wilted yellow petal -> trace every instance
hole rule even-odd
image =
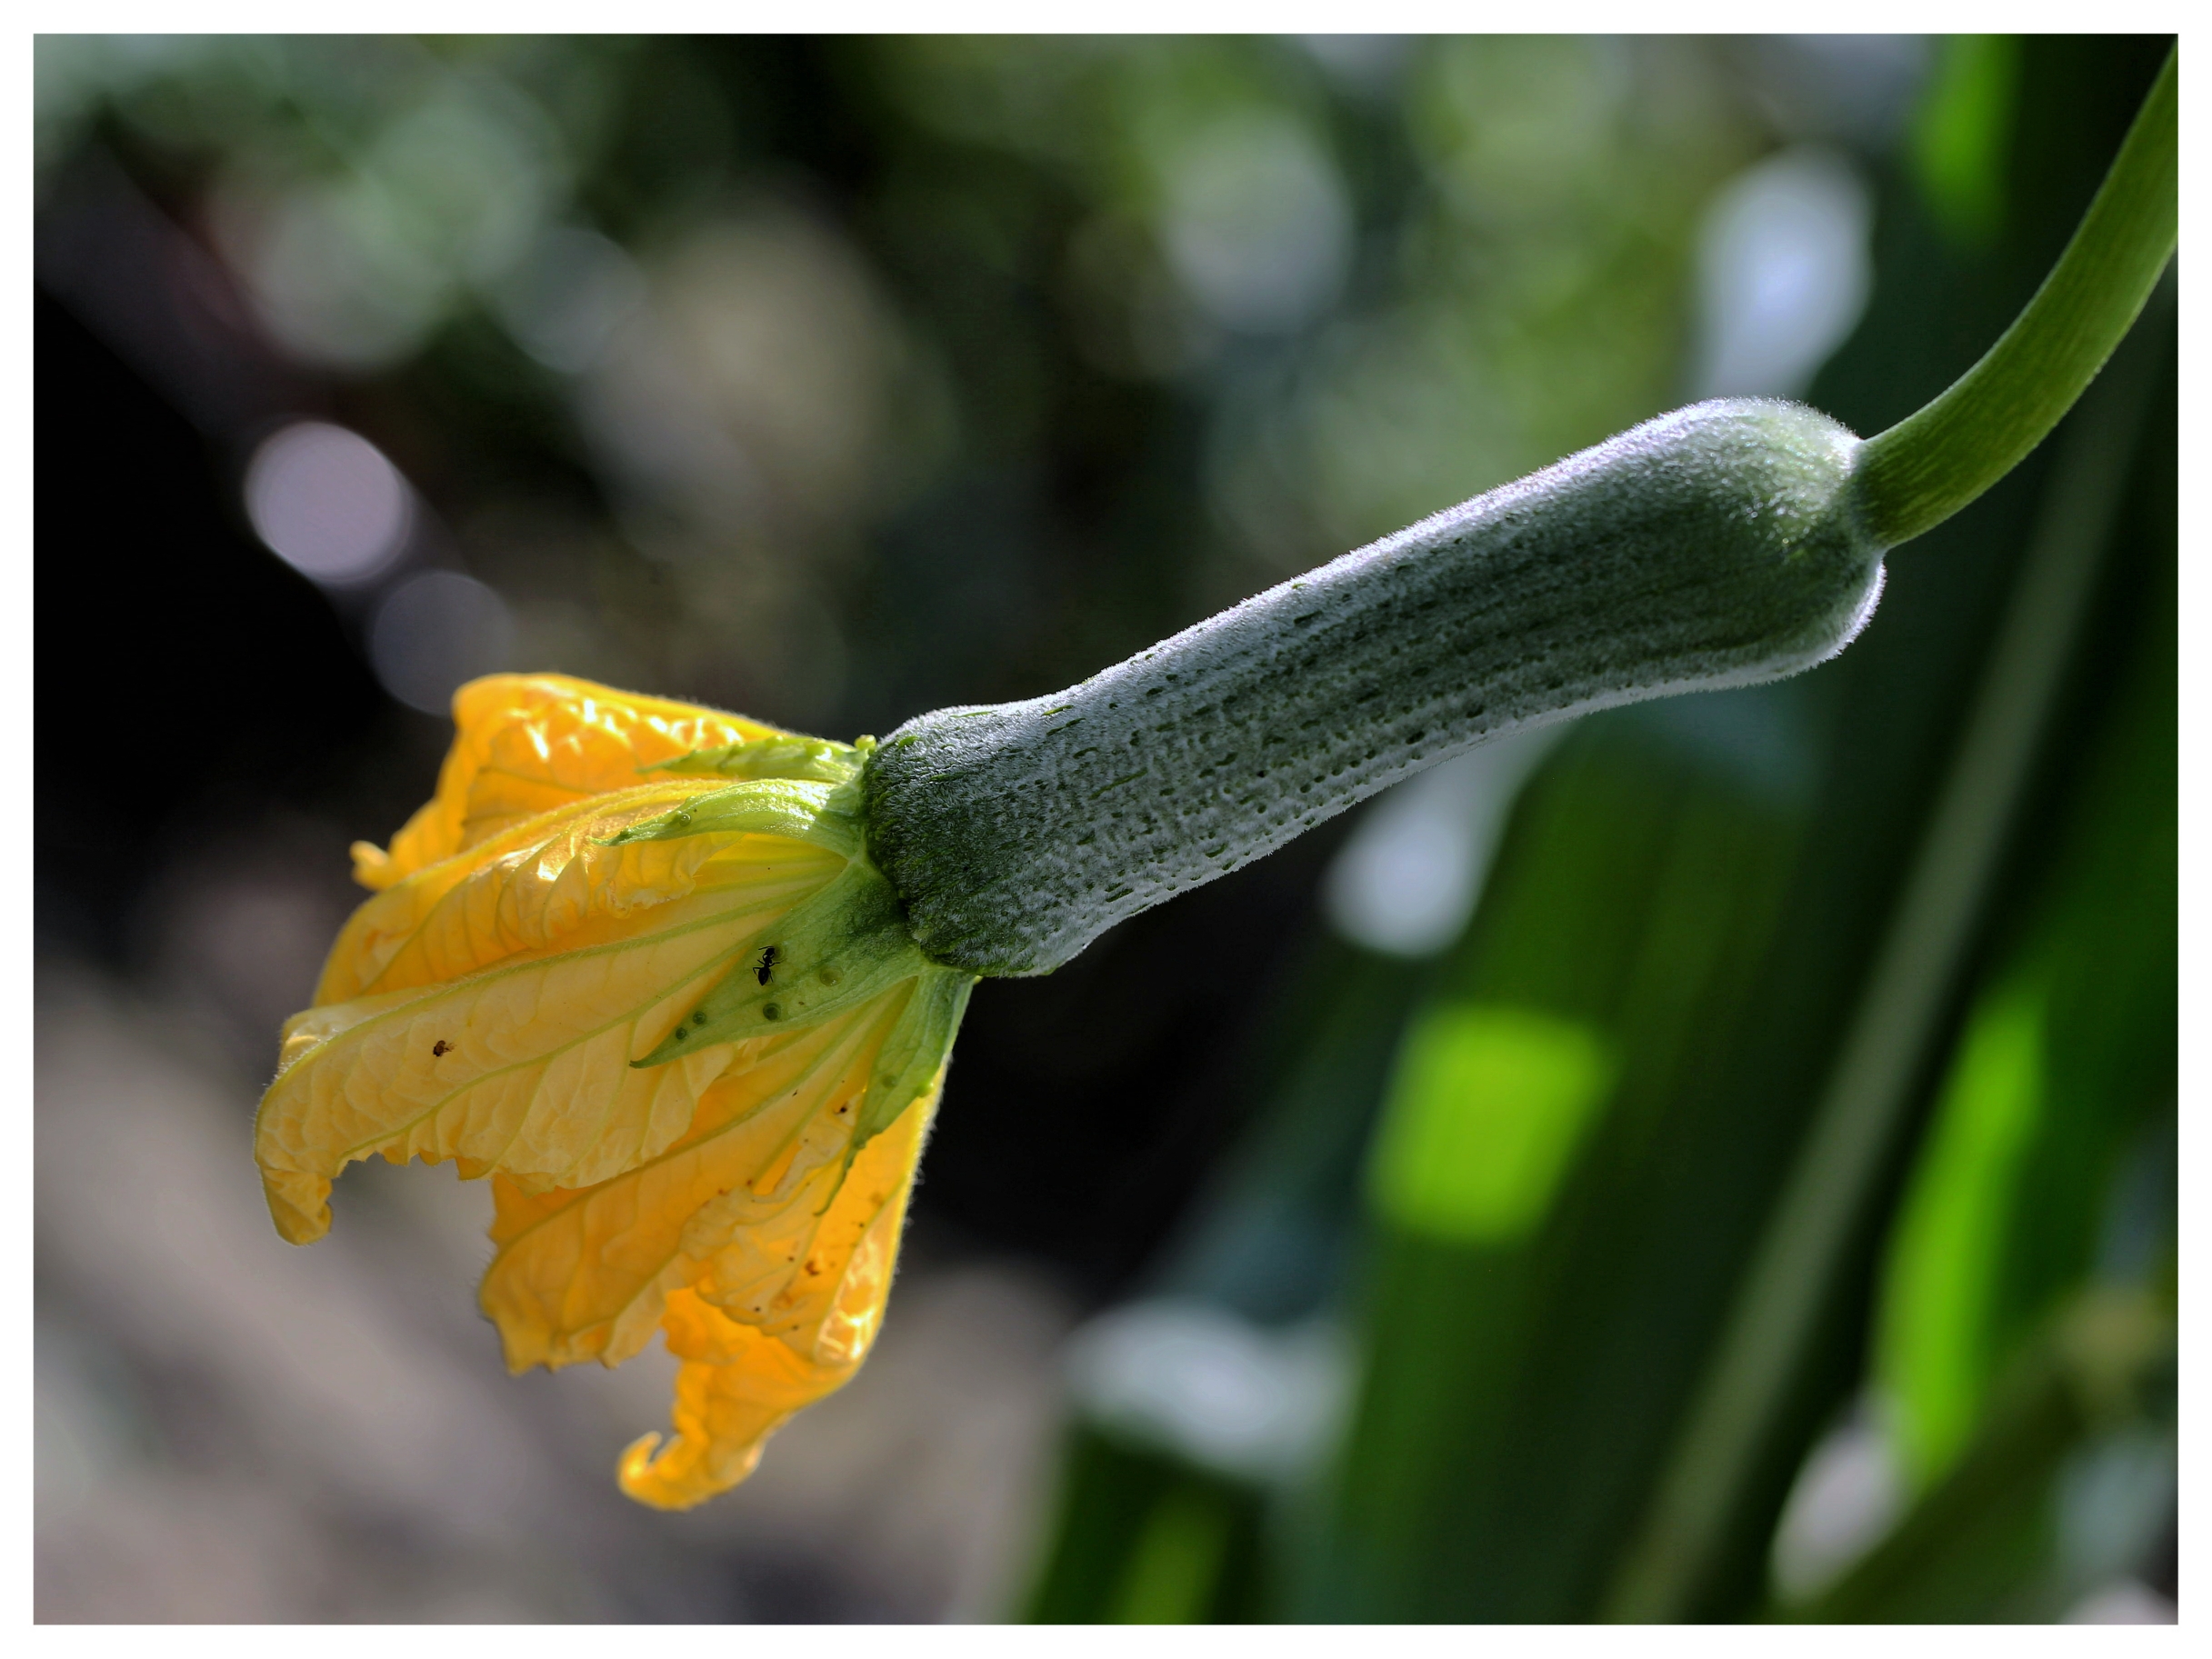
[[[663,1448],[660,1434],[647,1434],[627,1448],[617,1474],[625,1493],[656,1508],[686,1509],[739,1483],[756,1466],[765,1442],[791,1414],[840,1387],[858,1369],[881,1324],[918,1154],[936,1103],[939,1084],[861,1152],[821,1224],[816,1249],[807,1258],[808,1277],[825,1287],[796,1297],[812,1308],[809,1319],[779,1337],[740,1322],[689,1290],[670,1292],[664,1318],[669,1348],[681,1359],[671,1416],[676,1437]]]
[[[373,891],[381,889],[401,878],[389,855],[384,849],[365,841],[355,841],[350,844],[349,852],[354,866],[353,874],[357,884]]]
[[[776,1425],[851,1375],[880,1324],[916,1160],[974,978],[934,964],[910,940],[896,897],[866,857],[858,782],[871,746],[798,737],[754,722],[554,675],[475,681],[455,695],[456,737],[434,798],[385,850],[355,844],[355,876],[374,891],[333,945],[314,1006],[285,1025],[279,1070],[256,1118],[255,1150],[271,1213],[283,1237],[305,1244],[327,1230],[332,1181],[355,1159],[455,1161],[463,1178],[493,1178],[497,1252],[480,1293],[514,1368],[627,1358],[661,1328],[680,1360],[674,1442],[655,1457],[651,1436],[625,1458],[624,1487],[650,1504],[686,1507],[743,1478]]]
[[[741,1266],[750,1261],[749,1233],[741,1233],[718,1253],[696,1287],[700,1296],[740,1322],[756,1326],[821,1364],[857,1366],[873,1344],[888,1294],[906,1205],[944,1080],[941,1069],[926,1095],[856,1155],[836,1194],[814,1227],[811,1244],[779,1287],[744,1284]]]
[[[630,1067],[660,1044],[705,989],[740,961],[756,936],[844,869],[840,857],[781,836],[696,836],[607,847],[592,835],[609,823],[588,803],[531,825],[521,846],[497,843],[487,861],[455,861],[417,879],[436,899],[422,913],[409,884],[369,901],[360,936],[350,926],[331,978],[350,983],[366,964],[423,983],[308,1011],[286,1027],[285,1064],[262,1102],[254,1141],[278,1229],[298,1244],[328,1230],[330,1181],[358,1158],[459,1160],[463,1175],[499,1170],[528,1188],[593,1186],[660,1153],[690,1127],[702,1092],[731,1064],[736,1044],[708,1044],[665,1066]],[[507,952],[496,965],[448,983],[439,971],[496,950]],[[671,785],[651,785],[614,818],[643,812]],[[823,790],[823,785],[742,785],[749,790]],[[415,925],[384,930],[378,915]]]
[[[868,1004],[812,1027],[738,1045],[736,1058],[702,1098],[693,1129],[666,1152],[589,1190],[528,1195],[504,1180],[495,1184],[499,1208],[491,1236],[501,1249],[485,1275],[480,1304],[500,1330],[510,1368],[563,1365],[593,1357],[616,1364],[642,1347],[658,1321],[666,1294],[701,1277],[713,1256],[743,1231],[773,1239],[785,1282],[798,1273],[838,1186],[876,1060],[912,992],[911,982]]]
[[[688,1291],[678,1290],[670,1295],[666,1322],[669,1346],[680,1358],[671,1416],[676,1438],[656,1454],[664,1436],[649,1431],[626,1448],[618,1465],[618,1483],[628,1496],[658,1508],[687,1509],[744,1481],[756,1467],[768,1436],[792,1414],[838,1386],[849,1372],[813,1365],[780,1341],[728,1318]]]
[[[464,685],[454,695],[456,739],[442,768],[435,795],[395,835],[388,854],[355,854],[356,876],[366,884],[385,886],[526,819],[588,796],[636,785],[642,769],[700,750],[786,735],[766,725],[677,702],[629,694],[565,675],[490,675]]]
[[[827,785],[784,783],[746,785],[766,809],[751,815],[755,821],[788,817],[789,836],[730,831],[605,845],[614,835],[708,794],[693,779],[628,786],[525,821],[391,885],[360,905],[331,950],[316,995],[317,1004],[348,1001],[364,994],[453,980],[510,958],[608,941],[620,935],[632,914],[719,887],[745,886],[766,898],[780,884],[802,895],[825,884],[845,866],[840,853],[797,837],[820,812]]]

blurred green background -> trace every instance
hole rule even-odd
[[[443,1172],[357,1174],[325,1245],[288,1254],[263,1224],[245,1150],[253,1100],[349,897],[345,844],[387,837],[433,783],[453,685],[494,668],[556,669],[846,737],[937,705],[1048,692],[1296,571],[1696,396],[1798,396],[1867,434],[1912,411],[1994,341],[2063,245],[2170,43],[2161,37],[43,38],[36,45],[37,1615],[42,1619],[1036,1619],[1052,1621],[2153,1620],[2175,1617],[2176,425],[2171,281],[2075,415],[1998,490],[1896,557],[1874,625],[1841,660],[1796,682],[1622,710],[1439,766],[1259,864],[1121,927],[1055,977],[979,988],[927,1164],[884,1348],[852,1388],[779,1437],[754,1484],[692,1517],[648,1515],[611,1493],[616,1451],[666,1412],[665,1369],[506,1381],[469,1299],[484,1206]]]

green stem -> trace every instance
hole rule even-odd
[[[1890,548],[1934,528],[2000,480],[2048,434],[2101,368],[2138,314],[2176,248],[2177,233],[2177,53],[2170,53],[2102,185],[2061,258],[2011,327],[1978,362],[1931,404],[1865,443],[1859,462],[1859,505],[1875,539]]]

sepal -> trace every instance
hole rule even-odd
[[[857,791],[852,781],[838,783],[786,778],[751,779],[698,795],[666,812],[628,826],[599,844],[611,846],[643,841],[671,840],[701,834],[752,834],[776,835],[805,842],[856,861],[863,856],[866,837],[856,816]]]
[[[875,1076],[854,1135],[856,1151],[896,1121],[915,1100],[937,1086],[976,979],[973,974],[933,965],[925,970],[912,997],[877,1056]]]
[[[864,858],[856,856],[842,873],[748,947],[746,955],[681,1018],[673,1031],[633,1066],[646,1068],[664,1064],[714,1044],[752,1039],[816,1023],[880,995],[904,979],[919,977],[934,967],[908,935],[901,905],[886,880]]]
[[[862,738],[857,745],[778,733],[767,737],[699,750],[638,768],[640,774],[658,772],[748,780],[786,779],[840,784],[855,778],[874,745],[873,739]]]

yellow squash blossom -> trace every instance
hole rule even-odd
[[[340,933],[311,1007],[286,1024],[278,1073],[260,1105],[255,1147],[273,1218],[284,1238],[305,1244],[328,1230],[331,1182],[355,1159],[455,1161],[462,1177],[492,1179],[496,1250],[480,1293],[512,1368],[626,1360],[660,1331],[680,1361],[670,1445],[649,1434],[623,1456],[622,1487],[648,1504],[686,1508],[744,1479],[776,1426],[848,1378],[865,1357],[882,1315],[914,1174],[973,977],[931,964],[909,940],[896,896],[869,862],[856,810],[862,747],[803,738],[739,718],[557,676],[501,675],[471,683],[454,698],[457,735],[435,795],[384,850],[355,844],[356,878],[375,891]]]

